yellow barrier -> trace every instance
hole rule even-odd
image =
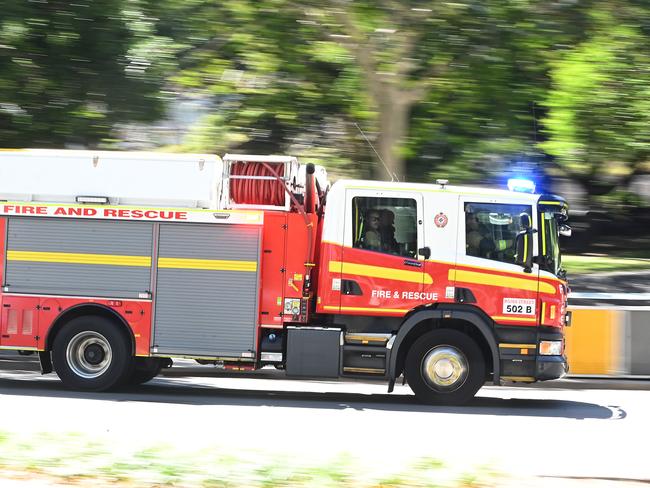
[[[614,310],[586,309],[572,309],[572,326],[565,328],[566,340],[566,353],[569,364],[569,374],[608,375],[617,374],[620,361],[621,340],[623,331],[622,325],[625,312]]]

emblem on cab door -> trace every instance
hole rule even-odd
[[[448,222],[448,217],[443,213],[441,212],[434,217],[434,222],[437,227],[442,228],[446,226]]]

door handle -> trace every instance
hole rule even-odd
[[[342,280],[342,285],[341,290],[343,295],[363,296],[362,290],[357,282],[353,280],[347,280]]]
[[[409,266],[421,268],[422,267],[422,263],[419,261],[412,260],[408,259],[406,259],[403,264]]]

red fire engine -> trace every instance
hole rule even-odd
[[[568,323],[566,284],[557,236],[568,233],[566,201],[557,196],[513,191],[449,186],[443,179],[431,184],[339,180],[329,188],[324,170],[289,157],[230,155],[224,157],[149,153],[26,150],[0,152],[0,246],[2,258],[0,349],[38,352],[43,373],[56,372],[66,387],[96,391],[149,381],[176,358],[190,358],[241,372],[274,365],[292,378],[347,378],[384,380],[390,390],[401,375],[422,402],[459,404],[470,399],[487,380],[496,384],[554,379],[566,374],[563,329]]]

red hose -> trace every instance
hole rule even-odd
[[[243,179],[235,178],[230,180],[230,197],[233,202],[239,204],[285,206],[285,191],[283,182],[277,178],[277,176],[268,165],[264,163],[236,162],[231,165],[231,175],[236,176],[256,176],[273,177],[273,180]],[[277,165],[277,173],[284,174],[284,164]]]
[[[246,179],[235,178],[230,180],[230,193],[231,201],[238,204],[265,205],[271,205],[283,207],[285,203],[285,193],[289,196],[295,208],[303,217],[307,232],[307,254],[305,264],[305,275],[303,290],[304,297],[310,296],[311,273],[313,266],[314,228],[303,206],[289,190],[280,175],[284,173],[284,164],[271,166],[267,163],[236,162],[231,165],[230,172],[232,176],[262,176],[274,178],[268,180]],[[310,212],[313,212],[313,204]]]

